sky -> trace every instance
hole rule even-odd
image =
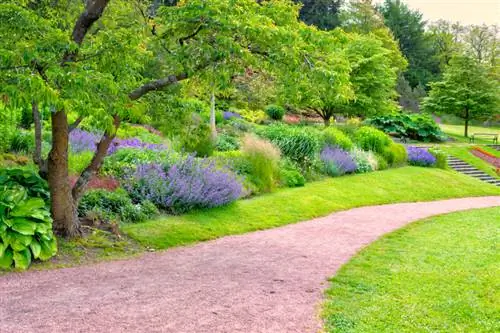
[[[500,24],[500,0],[400,0],[406,4],[412,9],[418,10],[422,13],[425,20],[430,21],[435,21],[439,19],[443,19],[454,22],[458,21],[464,25],[473,24],[479,25],[484,23],[489,25],[496,24]],[[382,3],[384,0],[374,0],[373,3]]]

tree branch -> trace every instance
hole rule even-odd
[[[115,114],[113,118],[114,131],[110,134],[106,133],[101,137],[101,139],[97,145],[97,148],[92,159],[90,163],[82,173],[75,184],[72,189],[72,198],[77,205],[88,184],[92,177],[96,175],[100,168],[107,154],[108,149],[115,137],[118,129],[120,125],[121,121],[119,116]]]
[[[32,102],[32,113],[34,122],[35,130],[35,149],[33,155],[33,160],[35,164],[39,167],[39,173],[42,178],[47,179],[48,166],[47,161],[42,158],[42,127],[40,114],[38,105],[36,102]]]
[[[178,41],[181,46],[184,46],[184,43],[190,39],[194,38],[202,29],[203,28],[203,24],[200,24],[196,30],[192,33],[191,34],[184,37],[179,38],[179,40]]]
[[[110,0],[88,0],[85,11],[80,15],[74,26],[72,34],[72,40],[79,46],[81,45],[86,35],[91,27],[102,15]],[[75,59],[78,52],[74,50],[72,51],[67,51],[63,57],[61,64],[63,66],[69,62],[73,62]]]
[[[84,118],[83,116],[79,116],[73,123],[69,125],[68,129],[68,133],[71,133],[73,130],[77,128]]]
[[[187,79],[188,77],[187,73],[182,73],[175,75],[170,75],[164,78],[152,81],[147,83],[136,89],[129,94],[129,99],[134,101],[140,98],[144,95],[152,91],[156,91],[168,86],[175,84],[182,80]]]

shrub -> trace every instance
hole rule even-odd
[[[339,176],[347,173],[351,173],[356,171],[357,167],[356,163],[351,155],[347,152],[339,148],[327,146],[321,151],[320,158],[324,165],[324,169],[325,173],[331,176]]]
[[[115,153],[104,160],[102,171],[104,174],[112,176],[119,179],[132,172],[136,169],[136,166],[141,164],[156,163],[160,164],[168,168],[171,165],[178,159],[178,154],[170,150],[164,150],[156,151],[145,149],[125,148],[119,150]]]
[[[223,119],[226,121],[233,119],[240,119],[242,118],[241,115],[235,112],[228,111],[224,111],[226,112],[223,112]]]
[[[257,123],[255,124],[263,123],[267,118],[267,116],[265,112],[260,110],[253,110],[241,109],[237,111],[244,119],[252,123]]]
[[[376,127],[384,132],[395,136],[409,138],[415,140],[427,142],[434,141],[442,141],[444,136],[439,126],[431,116],[423,114],[392,113],[394,114],[382,115],[370,119],[366,122]]]
[[[246,161],[249,168],[247,176],[252,183],[255,184],[259,192],[269,192],[274,188],[279,172],[279,168],[280,154],[279,150],[268,141],[256,137],[251,135],[246,135],[243,139],[242,150],[242,154]]]
[[[78,208],[79,216],[84,217],[89,217],[89,213],[92,214],[94,219],[98,218],[102,221],[109,220],[107,221],[139,222],[144,221],[160,214],[155,206],[153,209],[152,202],[144,201],[138,204],[134,204],[125,190],[119,189],[115,191],[109,191],[101,189],[97,189],[95,190],[91,190],[85,193],[80,202]]]
[[[283,118],[285,114],[285,110],[283,107],[276,105],[270,105],[266,107],[265,112],[268,116],[270,119],[281,121]]]
[[[145,143],[162,144],[164,140],[161,136],[159,132],[150,127],[137,125],[122,124],[117,132],[117,139],[130,139],[135,138],[140,140],[140,141]]]
[[[447,153],[437,148],[430,148],[428,151],[436,158],[436,162],[435,167],[443,169],[447,169],[448,168],[448,164],[447,160],[448,156]]]
[[[298,164],[302,168],[306,168],[314,159],[320,148],[319,132],[306,127],[297,127],[280,124],[273,124],[262,129],[257,133],[261,136],[268,139],[281,150],[282,154],[287,157],[293,162]]]
[[[35,144],[34,139],[34,134],[28,131],[24,130],[17,130],[12,134],[9,150],[15,153],[23,153],[27,154],[33,152]]]
[[[305,185],[305,178],[302,174],[300,170],[295,164],[288,160],[283,160],[280,167],[280,179],[282,184],[288,187],[299,187]]]
[[[35,172],[19,169],[2,169],[0,173],[0,268],[8,269],[13,265],[18,269],[27,269],[33,259],[48,260],[57,253],[57,243],[52,231],[52,221],[49,208],[49,194],[47,185]]]
[[[407,147],[408,159],[409,164],[418,166],[422,166],[426,167],[433,166],[437,163],[436,157],[435,157],[428,151],[425,149],[417,147],[409,146]]]
[[[391,142],[390,138],[383,132],[379,130],[372,127],[367,126],[363,126],[356,131],[355,136],[355,140],[359,147],[364,150],[370,150],[377,153],[383,153],[385,148],[388,147]]]
[[[221,151],[227,151],[238,150],[240,147],[239,141],[236,137],[228,135],[228,134],[223,133],[218,135],[216,145],[216,150]]]
[[[406,164],[407,160],[407,152],[405,146],[401,144],[398,144],[391,142],[389,146],[385,147],[381,153],[381,154],[385,159],[388,163],[389,165],[394,166],[400,166]]]
[[[387,161],[383,156],[379,154],[375,154],[375,157],[377,161],[378,170],[384,170],[389,168],[389,165]]]
[[[378,163],[376,158],[373,153],[374,152],[369,151],[367,152],[357,148],[355,148],[350,152],[357,166],[356,173],[364,173],[373,171],[378,169]]]
[[[90,163],[93,157],[93,152],[88,151],[84,151],[80,153],[70,153],[68,157],[69,168],[69,172],[73,174],[79,174],[84,171],[84,170]]]
[[[188,158],[175,162],[166,173],[161,166],[156,164],[139,165],[133,176],[126,180],[125,187],[134,198],[146,199],[158,206],[174,213],[180,213],[199,208],[209,208],[227,204],[239,198],[242,193],[242,186],[234,174],[225,168],[217,168],[214,162],[198,159],[193,156],[186,157]]]
[[[340,130],[338,128],[332,127],[328,127],[323,130],[324,141],[326,145],[335,146],[337,146],[342,149],[348,151],[346,150],[351,150],[353,146],[353,144],[349,137]]]

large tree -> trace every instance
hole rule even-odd
[[[313,25],[323,30],[330,30],[335,28],[340,25],[339,15],[340,9],[344,1],[342,0],[294,0],[294,2],[303,4],[300,13],[300,19],[304,22],[310,25]]]
[[[431,89],[428,97],[424,100],[423,107],[425,111],[446,114],[454,114],[464,120],[464,136],[468,138],[468,128],[470,120],[477,119],[486,119],[491,116],[500,114],[500,103],[499,99],[500,93],[500,83],[491,78],[486,68],[476,60],[465,56],[457,56],[451,59],[450,64],[445,70],[442,81],[431,83]]]
[[[52,203],[51,207],[55,231],[62,235],[73,236],[80,232],[76,208],[89,180],[98,172],[121,122],[136,112],[148,108],[148,94],[185,82],[196,81],[213,90],[230,83],[235,76],[252,67],[276,71],[276,75],[295,72],[298,63],[306,63],[308,50],[313,47],[301,33],[304,26],[298,22],[298,7],[285,0],[258,3],[252,0],[217,0],[209,1],[195,0],[183,2],[176,6],[161,6],[152,11],[151,1],[97,0],[56,2],[47,0],[37,1],[23,1],[5,0],[0,5],[0,33],[3,37],[0,41],[0,67],[2,72],[0,90],[3,100],[10,106],[32,104],[35,120],[41,105],[51,109],[52,146],[47,159],[37,147],[34,160],[49,183]],[[74,186],[70,186],[68,166],[68,133],[88,118],[100,126],[103,133],[91,162],[82,173]],[[38,148],[41,138],[41,123],[36,120],[35,133]]]
[[[409,66],[405,74],[406,79],[409,81],[411,86],[415,87],[420,84],[425,85],[437,78],[440,72],[439,63],[437,59],[429,37],[425,32],[426,23],[422,18],[422,13],[409,9],[405,3],[399,0],[385,0],[384,4],[378,7],[379,12],[383,15],[386,26],[390,28],[395,37],[398,41],[402,52],[408,60]]]

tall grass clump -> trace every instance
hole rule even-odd
[[[252,135],[245,135],[243,139],[241,148],[243,157],[249,170],[247,176],[251,182],[255,185],[258,192],[270,192],[275,186],[279,176],[279,171],[280,151],[270,142]]]
[[[325,145],[333,146],[337,146],[345,150],[351,150],[353,146],[351,139],[343,132],[339,129],[334,127],[326,127],[323,132],[323,137]]]
[[[392,141],[390,139],[385,133],[375,128],[367,126],[363,126],[357,130],[354,136],[355,141],[360,148],[366,151],[372,151],[378,153],[383,154],[386,147],[389,147]]]

